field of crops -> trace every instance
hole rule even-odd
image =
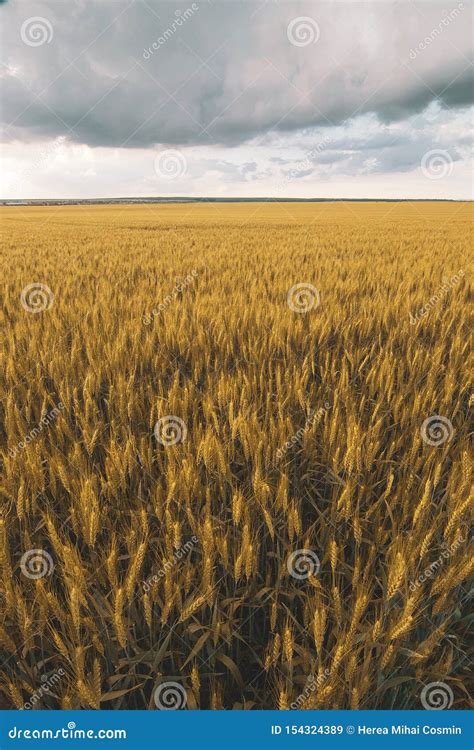
[[[467,310],[472,299],[468,256],[472,215],[469,203],[375,203],[2,207],[1,270],[6,282],[2,304],[0,547],[0,706],[5,708],[204,709],[468,707],[468,585],[473,564],[470,551],[469,334]]]

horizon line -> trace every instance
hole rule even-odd
[[[429,197],[417,198],[406,198],[396,197],[392,198],[368,197],[360,198],[346,197],[338,198],[334,197],[328,198],[313,197],[309,198],[292,197],[276,198],[266,196],[256,197],[230,197],[200,196],[196,197],[190,196],[175,196],[171,197],[157,196],[115,196],[117,197],[71,198],[0,198],[0,205],[31,204],[39,205],[93,203],[98,204],[108,203],[108,204],[129,202],[144,203],[158,203],[162,204],[173,203],[275,203],[318,202],[473,202],[474,198],[433,198]]]

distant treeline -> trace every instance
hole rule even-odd
[[[256,197],[252,198],[192,197],[168,197],[119,198],[64,199],[6,199],[0,201],[0,205],[60,205],[101,204],[105,205],[116,204],[139,204],[150,203],[155,204],[178,203],[246,203],[273,202],[277,203],[304,202],[409,202],[456,202],[456,200],[424,198],[420,199],[388,198],[286,198]]]

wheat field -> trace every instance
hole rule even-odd
[[[467,203],[373,203],[367,203],[2,207],[2,267],[6,281],[2,305],[0,548],[1,559],[0,704],[3,708],[208,709],[420,708],[431,702],[464,709],[470,707],[468,649],[471,505],[469,339],[471,205]]]

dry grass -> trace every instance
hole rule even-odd
[[[418,708],[424,684],[443,680],[454,693],[454,707],[467,708],[468,544],[470,504],[468,336],[470,206],[466,204],[355,204],[18,208],[2,210],[4,241],[2,264],[7,283],[1,316],[5,339],[1,383],[1,558],[0,683],[5,707],[21,707],[51,674],[62,677],[34,705],[45,708],[154,708],[153,691],[162,681],[176,681],[187,691],[187,708],[287,708],[303,693],[300,705],[307,708]],[[287,306],[287,289],[299,282],[312,283],[320,292],[321,304],[302,315]],[[45,283],[55,294],[51,308],[35,315],[23,309],[20,291],[33,282]],[[173,445],[160,445],[152,429],[167,414],[183,419],[187,438]],[[431,415],[443,415],[452,425],[449,439],[435,447],[422,440],[421,426]],[[318,556],[321,566],[299,580],[288,573],[289,555],[304,548]],[[22,573],[20,560],[32,548],[46,551],[47,574],[35,580]],[[465,273],[415,326],[409,320],[460,269]],[[418,577],[440,558],[440,564],[417,586]],[[55,408],[54,419],[30,434]],[[176,279],[189,279],[175,296]],[[277,454],[295,434],[295,443]]]

